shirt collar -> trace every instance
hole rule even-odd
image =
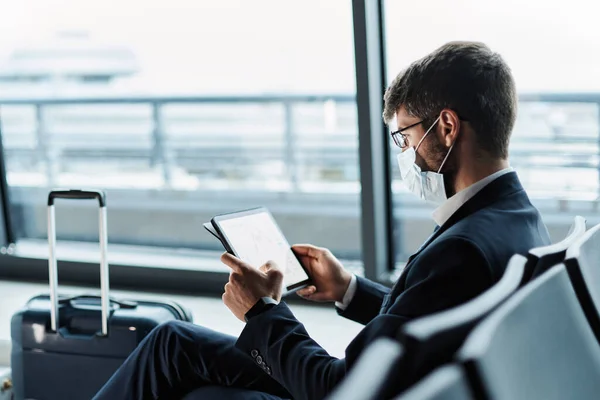
[[[486,186],[498,178],[514,170],[511,166],[494,173],[464,189],[448,199],[432,212],[432,217],[436,224],[440,227],[449,220],[452,215],[469,200],[473,197]]]

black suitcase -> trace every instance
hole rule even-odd
[[[12,349],[11,364],[15,399],[56,400],[90,400],[149,332],[159,324],[175,320],[192,321],[191,312],[174,302],[123,301],[109,298],[109,276],[107,256],[106,206],[104,193],[97,191],[51,191],[48,201],[48,230],[50,253],[49,260],[50,294],[32,298],[25,307],[14,315],[11,322]],[[99,203],[101,263],[101,296],[88,295],[71,297],[60,296],[57,292],[57,266],[55,252],[56,237],[54,215],[54,201],[58,198],[81,199],[96,199]]]

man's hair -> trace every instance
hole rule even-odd
[[[470,123],[475,132],[479,148],[496,158],[507,158],[510,137],[517,114],[517,96],[514,82],[510,69],[499,54],[492,52],[485,44],[474,42],[450,42],[421,59],[414,62],[397,76],[387,90],[384,97],[385,104],[383,116],[386,124],[392,120],[401,106],[405,107],[407,114],[425,120],[424,126],[431,126],[443,108],[453,109],[462,118]]]

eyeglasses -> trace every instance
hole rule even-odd
[[[424,120],[422,120],[418,122],[398,130],[393,132],[391,132],[391,136],[395,144],[399,147],[403,149],[407,147],[408,145],[407,137],[406,136],[403,132],[420,124],[424,122]]]

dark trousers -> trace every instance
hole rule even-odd
[[[236,338],[186,322],[174,321],[162,325],[154,329],[142,342],[94,398],[95,400],[174,399],[185,399],[216,398],[220,400],[241,398],[260,399],[287,399],[291,398],[288,392],[257,365],[252,358],[235,347]]]

